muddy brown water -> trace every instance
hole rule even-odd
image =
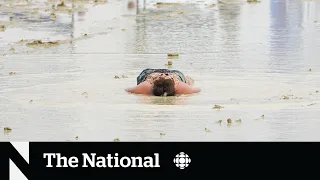
[[[149,1],[146,10],[141,12],[136,16],[122,16],[123,3],[119,1],[112,1],[95,5],[75,2],[72,14],[66,10],[55,11],[55,21],[50,17],[52,1],[45,3],[38,1],[31,1],[35,4],[5,4],[1,0],[0,23],[6,26],[5,32],[0,32],[0,128],[10,127],[13,131],[0,134],[0,141],[38,141],[42,140],[55,141],[75,141],[78,135],[78,141],[113,141],[116,137],[123,141],[309,141],[320,140],[320,33],[320,1],[305,1],[263,0],[259,3],[249,4],[244,1],[225,1],[209,8],[205,4],[210,2],[183,3],[179,5],[157,7],[153,5],[157,1]],[[123,89],[136,85],[136,76],[145,68],[165,68],[168,61],[167,53],[179,53],[179,58],[170,59],[173,63],[171,69],[177,69],[194,78],[196,86],[202,89],[201,93],[193,95],[162,98],[127,94]],[[50,47],[29,47],[24,44],[33,40],[54,41],[59,40],[64,43]],[[215,105],[224,106],[220,110],[212,109]],[[227,118],[232,118],[232,124],[227,124]],[[66,1],[66,5],[71,7],[70,3]],[[239,118],[242,123],[236,123]],[[221,124],[216,122],[222,120]]]

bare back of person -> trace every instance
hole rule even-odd
[[[179,71],[175,70],[161,69],[144,69],[137,78],[137,86],[135,87],[126,89],[127,92],[136,94],[140,94],[160,96],[171,96],[183,94],[190,94],[197,93],[201,91],[199,88],[193,88],[194,80],[188,76],[184,76],[184,74]]]

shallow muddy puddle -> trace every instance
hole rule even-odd
[[[245,1],[224,1],[220,3],[214,1],[192,2],[178,1],[179,5],[155,7],[156,2],[173,3],[173,1],[149,1],[145,10],[134,16],[122,14],[127,5],[120,1],[96,2],[92,1],[86,3],[65,1],[66,10],[49,9],[62,1],[42,1],[27,5],[14,6],[14,13],[11,6],[0,6],[0,26],[5,25],[5,30],[0,32],[0,132],[0,140],[21,141],[27,140],[96,141],[275,141],[320,140],[320,92],[320,61],[320,22],[320,1],[277,1],[273,0],[250,4]],[[137,76],[144,68],[166,68],[179,70],[193,78],[196,86],[203,90],[199,94],[174,97],[155,97],[127,94],[124,89],[135,85]],[[51,12],[55,14],[56,18],[52,18]]]

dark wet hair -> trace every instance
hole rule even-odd
[[[152,91],[153,95],[158,96],[174,96],[176,94],[175,89],[175,84],[173,80],[174,79],[168,79],[161,77],[159,79],[155,80],[153,84],[154,84],[153,87]]]

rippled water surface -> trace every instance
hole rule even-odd
[[[111,141],[115,138],[125,141],[307,141],[320,140],[320,1],[282,0],[263,0],[259,3],[249,4],[245,1],[225,0],[219,3],[215,1],[178,1],[182,4],[158,7],[153,5],[158,1],[147,1],[146,9],[135,16],[123,14],[126,5],[123,1],[95,2],[65,1],[66,7],[56,11],[51,8],[60,1],[35,0],[28,3],[2,0],[0,10],[0,25],[5,25],[5,30],[0,31],[0,128],[11,127],[11,132],[0,133],[0,141],[19,141],[26,140],[33,141],[46,140],[73,141],[77,135],[80,141]],[[196,86],[202,89],[201,93],[193,95],[165,98],[140,96],[127,94],[123,89],[136,85],[136,77],[144,68],[169,68],[165,65],[169,59],[173,62],[171,69],[176,69],[194,78]],[[34,47],[25,45],[35,40],[50,41],[60,40],[60,44],[47,47]],[[168,59],[167,53],[180,53],[179,58]],[[214,105],[224,106],[219,110],[213,109]],[[228,117],[234,121],[227,125]],[[56,17],[49,16],[53,11]],[[207,5],[216,4],[213,8]]]

